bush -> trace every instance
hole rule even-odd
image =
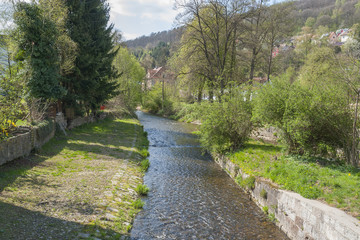
[[[144,159],[146,160],[141,161],[140,166],[142,171],[145,172],[147,171],[150,166],[150,163],[148,159]]]
[[[140,199],[135,200],[132,204],[132,206],[136,209],[142,209],[144,205],[144,202]]]
[[[207,111],[207,110],[211,105],[210,103],[205,101],[206,102],[198,103],[194,103],[190,104],[188,103],[180,103],[176,105],[175,105],[174,109],[176,113],[173,117],[173,118],[177,120],[180,119],[181,121],[188,122],[193,122],[197,120],[199,120],[203,118],[203,113]]]
[[[11,77],[6,73],[4,77],[0,78],[0,139],[6,138],[12,130],[16,127],[15,123],[20,119],[24,119],[28,112],[25,101],[22,97],[24,89],[24,87],[22,82],[23,80],[15,77]]]
[[[251,105],[249,101],[245,101],[244,96],[241,92],[229,100],[222,103],[212,103],[211,106],[207,109],[206,114],[202,119],[201,132],[201,144],[209,151],[222,153],[229,150],[233,150],[239,148],[247,140],[252,128],[251,119]]]
[[[142,196],[146,196],[148,194],[149,190],[149,189],[146,185],[140,184],[135,188],[135,190],[138,194]]]
[[[289,79],[285,76],[273,80],[270,84],[262,87],[255,97],[254,102],[253,120],[266,124],[275,126],[281,129],[282,136],[290,153],[304,153],[320,155],[324,156],[335,152],[337,148],[345,151],[350,140],[352,119],[346,95],[334,86],[329,85],[325,88],[320,89],[316,87],[311,88],[301,85],[297,82],[291,85]]]
[[[156,114],[168,116],[173,114],[173,103],[165,92],[165,97],[163,103],[162,88],[161,83],[157,83],[145,96],[144,98],[143,107],[151,113]]]

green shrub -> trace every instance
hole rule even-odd
[[[144,205],[144,202],[140,199],[135,200],[132,204],[132,206],[136,209],[142,209]]]
[[[269,210],[268,206],[263,206],[262,208],[263,212],[267,215],[269,214]]]
[[[242,176],[240,175],[238,175],[235,180],[237,184],[241,186],[243,188],[247,188],[245,189],[251,190],[255,188],[255,184],[256,178],[254,176],[250,176],[246,178],[242,178]]]
[[[173,114],[173,103],[170,99],[165,90],[164,100],[163,102],[162,87],[161,83],[158,83],[144,96],[143,107],[151,113],[155,114],[164,115],[168,116]]]
[[[146,196],[148,194],[149,190],[149,189],[146,185],[140,184],[135,188],[135,190],[138,194],[142,196]]]
[[[243,181],[243,186],[244,186],[248,189],[254,189],[255,187],[255,180],[256,180],[254,176],[250,176],[246,178]]]
[[[150,165],[150,161],[148,159],[144,159],[146,160],[141,161],[140,166],[142,171],[145,172],[147,171]]]
[[[145,158],[149,156],[150,154],[148,150],[144,148],[139,150],[141,151],[139,152],[142,157]]]
[[[202,120],[202,124],[200,129],[201,133],[201,144],[209,151],[222,153],[229,150],[233,150],[241,147],[248,138],[252,128],[251,119],[251,105],[249,101],[245,101],[243,93],[240,93],[230,99],[221,103],[213,103],[207,111]]]
[[[273,83],[263,86],[257,93],[254,102],[253,120],[265,124],[269,124],[281,129],[282,137],[286,144],[287,148],[290,153],[318,155],[326,157],[330,154],[335,153],[336,149],[341,149],[346,153],[349,146],[352,128],[352,117],[348,102],[347,94],[345,94],[335,86],[329,84],[326,88],[310,87],[302,85],[298,82],[291,84],[289,77],[285,75],[271,81]]]

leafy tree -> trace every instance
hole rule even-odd
[[[151,52],[150,54],[155,60],[158,67],[163,66],[165,66],[169,57],[170,57],[170,45],[164,42],[160,42]]]
[[[342,82],[337,81],[337,76],[333,74],[339,70],[334,61],[332,49],[325,48],[321,48],[310,53],[300,75],[299,79],[292,84],[289,75],[285,75],[279,78],[275,79],[269,84],[260,89],[254,101],[254,118],[261,122],[270,124],[279,128],[287,145],[290,152],[326,155],[329,151],[335,153],[336,149],[342,149],[348,159],[349,148],[351,148],[352,124],[351,110],[349,104],[346,85]]]
[[[60,74],[63,76],[67,74],[67,73],[71,73],[74,69],[74,62],[76,58],[77,45],[69,36],[67,31],[66,24],[68,16],[68,8],[66,7],[65,0],[39,0],[39,6],[41,9],[43,14],[55,24],[58,32],[56,41],[55,43],[59,53]]]
[[[64,100],[67,106],[75,106],[81,102],[81,107],[89,113],[91,109],[94,113],[99,106],[117,94],[117,83],[115,80],[117,73],[112,64],[113,60],[117,53],[113,41],[113,35],[112,33],[113,25],[108,25],[110,8],[105,0],[86,0],[82,1],[70,0],[65,2],[69,10],[67,24],[70,38],[77,44],[77,56],[75,62],[75,67],[73,72],[66,75],[66,79],[64,84],[68,91],[68,93]]]
[[[311,17],[310,17],[306,20],[305,25],[307,27],[308,27],[312,28],[314,25],[316,21],[315,18]]]
[[[33,97],[47,99],[57,99],[61,97],[65,94],[65,89],[60,85],[59,64],[59,56],[55,44],[58,34],[56,26],[51,20],[44,15],[38,5],[21,2],[16,5],[16,11],[14,17],[15,22],[17,25],[19,33],[17,41],[19,46],[20,53],[29,64],[30,69],[28,69],[30,75],[28,79],[27,84],[30,93]]]
[[[142,91],[142,86],[143,80],[146,74],[144,69],[136,59],[133,55],[132,56],[126,48],[120,48],[115,58],[113,63],[115,67],[120,74],[120,76],[116,79],[119,83],[119,89],[120,95],[124,100],[126,105],[132,108],[136,107],[137,104],[141,103]]]

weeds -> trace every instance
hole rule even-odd
[[[146,185],[140,184],[135,188],[135,190],[139,195],[144,196],[148,195],[149,189]]]
[[[148,159],[144,159],[146,160],[141,161],[140,165],[142,172],[146,172],[150,166],[150,161]]]
[[[144,202],[140,199],[135,200],[132,204],[132,206],[136,209],[142,209],[144,205]]]
[[[260,195],[263,199],[267,199],[267,193],[265,189],[262,189],[260,193]]]

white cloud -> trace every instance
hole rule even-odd
[[[125,40],[129,40],[134,39],[140,36],[138,35],[140,34],[128,33],[123,33],[123,36]]]
[[[124,36],[129,35],[125,38],[132,39],[135,35],[137,36],[150,34],[152,32],[167,30],[171,29],[174,20],[177,13],[173,8],[174,0],[108,0],[111,8],[110,21],[114,23],[116,28],[120,29],[124,34]]]

